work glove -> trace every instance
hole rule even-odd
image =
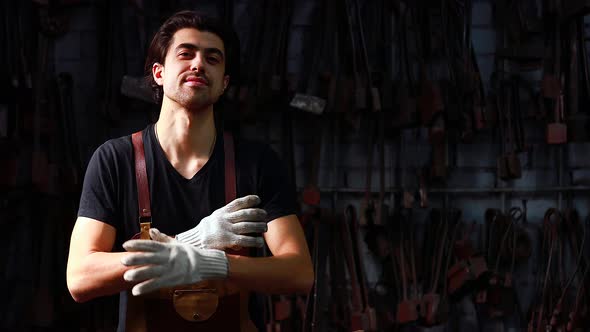
[[[215,279],[222,279],[228,277],[228,261],[224,251],[212,249],[201,249],[188,244],[182,243],[157,231],[152,233],[163,237],[156,240],[128,240],[122,246],[132,254],[122,258],[121,263],[126,266],[134,266],[134,268],[125,272],[123,276],[126,281],[133,282],[139,282],[131,289],[134,296],[145,294],[163,288],[193,284],[206,280]]]
[[[191,229],[182,233],[176,235],[176,239],[180,242],[190,244],[198,248],[205,249],[215,249],[224,250],[229,248],[234,249],[242,247],[260,247],[264,246],[264,240],[262,236],[243,235],[254,233],[260,234],[267,231],[267,225],[266,220],[267,214],[265,210],[253,207],[260,204],[260,198],[255,195],[249,195],[234,200],[223,207],[216,210],[210,215],[202,219],[198,225]]]

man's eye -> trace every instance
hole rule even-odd
[[[216,57],[208,57],[208,61],[211,63],[215,63],[215,64],[220,62],[220,60]]]
[[[190,56],[190,53],[188,52],[183,52],[179,54],[179,56],[186,57]]]

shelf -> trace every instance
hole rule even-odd
[[[590,186],[558,186],[554,187],[542,187],[538,188],[528,187],[514,187],[478,188],[427,188],[427,193],[455,193],[459,194],[482,193],[482,194],[489,193],[549,193],[572,192],[586,192],[590,193]],[[323,193],[340,193],[363,194],[365,193],[364,189],[348,188],[340,188],[322,187],[318,189]],[[397,187],[391,188],[392,187],[384,189],[386,194],[399,193],[403,191],[402,188]],[[418,187],[407,188],[406,190],[414,191],[418,190]],[[379,191],[373,190],[372,189],[371,194],[379,194]],[[298,187],[298,192],[302,192],[304,188]]]

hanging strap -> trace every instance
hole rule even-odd
[[[140,238],[144,239],[146,234],[149,240],[149,234],[143,232],[146,228],[148,231],[151,223],[151,207],[149,189],[145,159],[145,153],[143,141],[142,131],[132,134],[132,141],[134,150],[135,164],[135,172],[138,195],[139,215],[140,228],[141,232]],[[226,204],[232,201],[237,197],[235,169],[235,155],[233,135],[229,132],[224,132],[225,173],[225,196]]]
[[[229,132],[225,131],[224,134],[225,171],[225,193],[226,205],[232,201],[237,198],[236,180],[235,169],[235,155],[233,135]]]

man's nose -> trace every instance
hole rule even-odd
[[[194,71],[201,72],[204,68],[204,57],[201,52],[197,52],[196,56],[194,57],[192,62],[191,65],[191,70]]]

